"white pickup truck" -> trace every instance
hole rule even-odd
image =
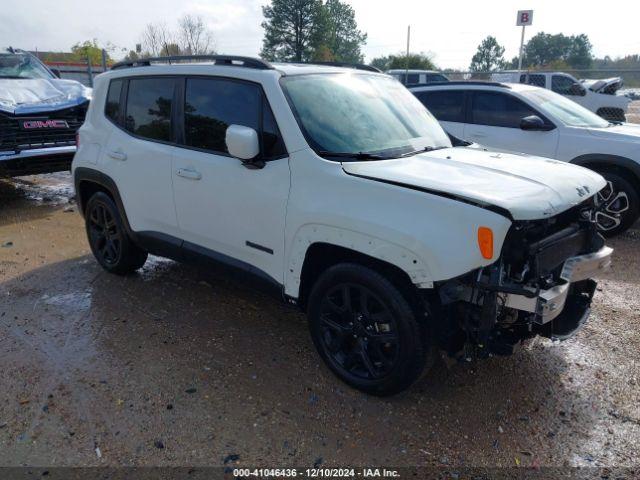
[[[622,79],[617,77],[601,80],[578,80],[570,74],[559,72],[527,72],[509,71],[492,74],[492,80],[498,82],[525,83],[548,89],[567,97],[609,121],[623,122],[627,121],[625,115],[631,100],[627,97],[622,95],[616,95],[617,90],[623,85]]]

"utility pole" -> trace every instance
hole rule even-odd
[[[410,42],[410,26],[409,24],[407,31],[407,44],[406,59],[406,63],[404,83],[405,85],[408,84],[408,78],[409,62]]]

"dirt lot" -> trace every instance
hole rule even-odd
[[[311,344],[303,315],[250,290],[208,272],[153,257],[140,273],[123,279],[103,272],[90,255],[80,215],[76,211],[67,174],[0,182],[0,465],[198,465],[289,466],[316,465],[573,466],[637,466],[640,450],[640,229],[609,242],[616,249],[613,270],[600,280],[591,322],[577,336],[561,345],[538,339],[514,356],[451,366],[439,362],[428,376],[404,395],[388,399],[370,397],[345,387],[322,366]]]

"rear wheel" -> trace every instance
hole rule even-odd
[[[608,183],[596,196],[597,210],[595,218],[599,231],[604,235],[608,237],[614,236],[625,231],[637,220],[640,213],[640,200],[638,192],[632,183],[622,176],[616,173],[608,172],[600,172]]]
[[[93,195],[88,201],[85,214],[85,220],[87,235],[91,249],[96,259],[105,270],[117,274],[128,274],[142,267],[147,260],[147,252],[135,245],[126,232],[121,217],[115,204],[109,196],[101,191]]]
[[[329,268],[320,277],[314,286],[310,295],[308,312],[312,339],[317,350],[330,369],[340,378],[351,386],[371,394],[383,396],[395,394],[409,387],[420,375],[424,367],[428,349],[421,329],[410,306],[395,286],[375,271],[357,264],[342,263]]]

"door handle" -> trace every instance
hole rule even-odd
[[[475,133],[470,133],[470,136],[477,138],[484,138],[488,135],[482,133],[474,132]]]
[[[181,177],[193,180],[199,180],[202,178],[202,174],[199,172],[192,169],[183,169],[181,168],[176,171],[176,175],[180,176]]]
[[[119,150],[115,151],[111,150],[113,151],[108,151],[108,156],[115,160],[124,161],[127,159],[127,155],[123,152]]]

